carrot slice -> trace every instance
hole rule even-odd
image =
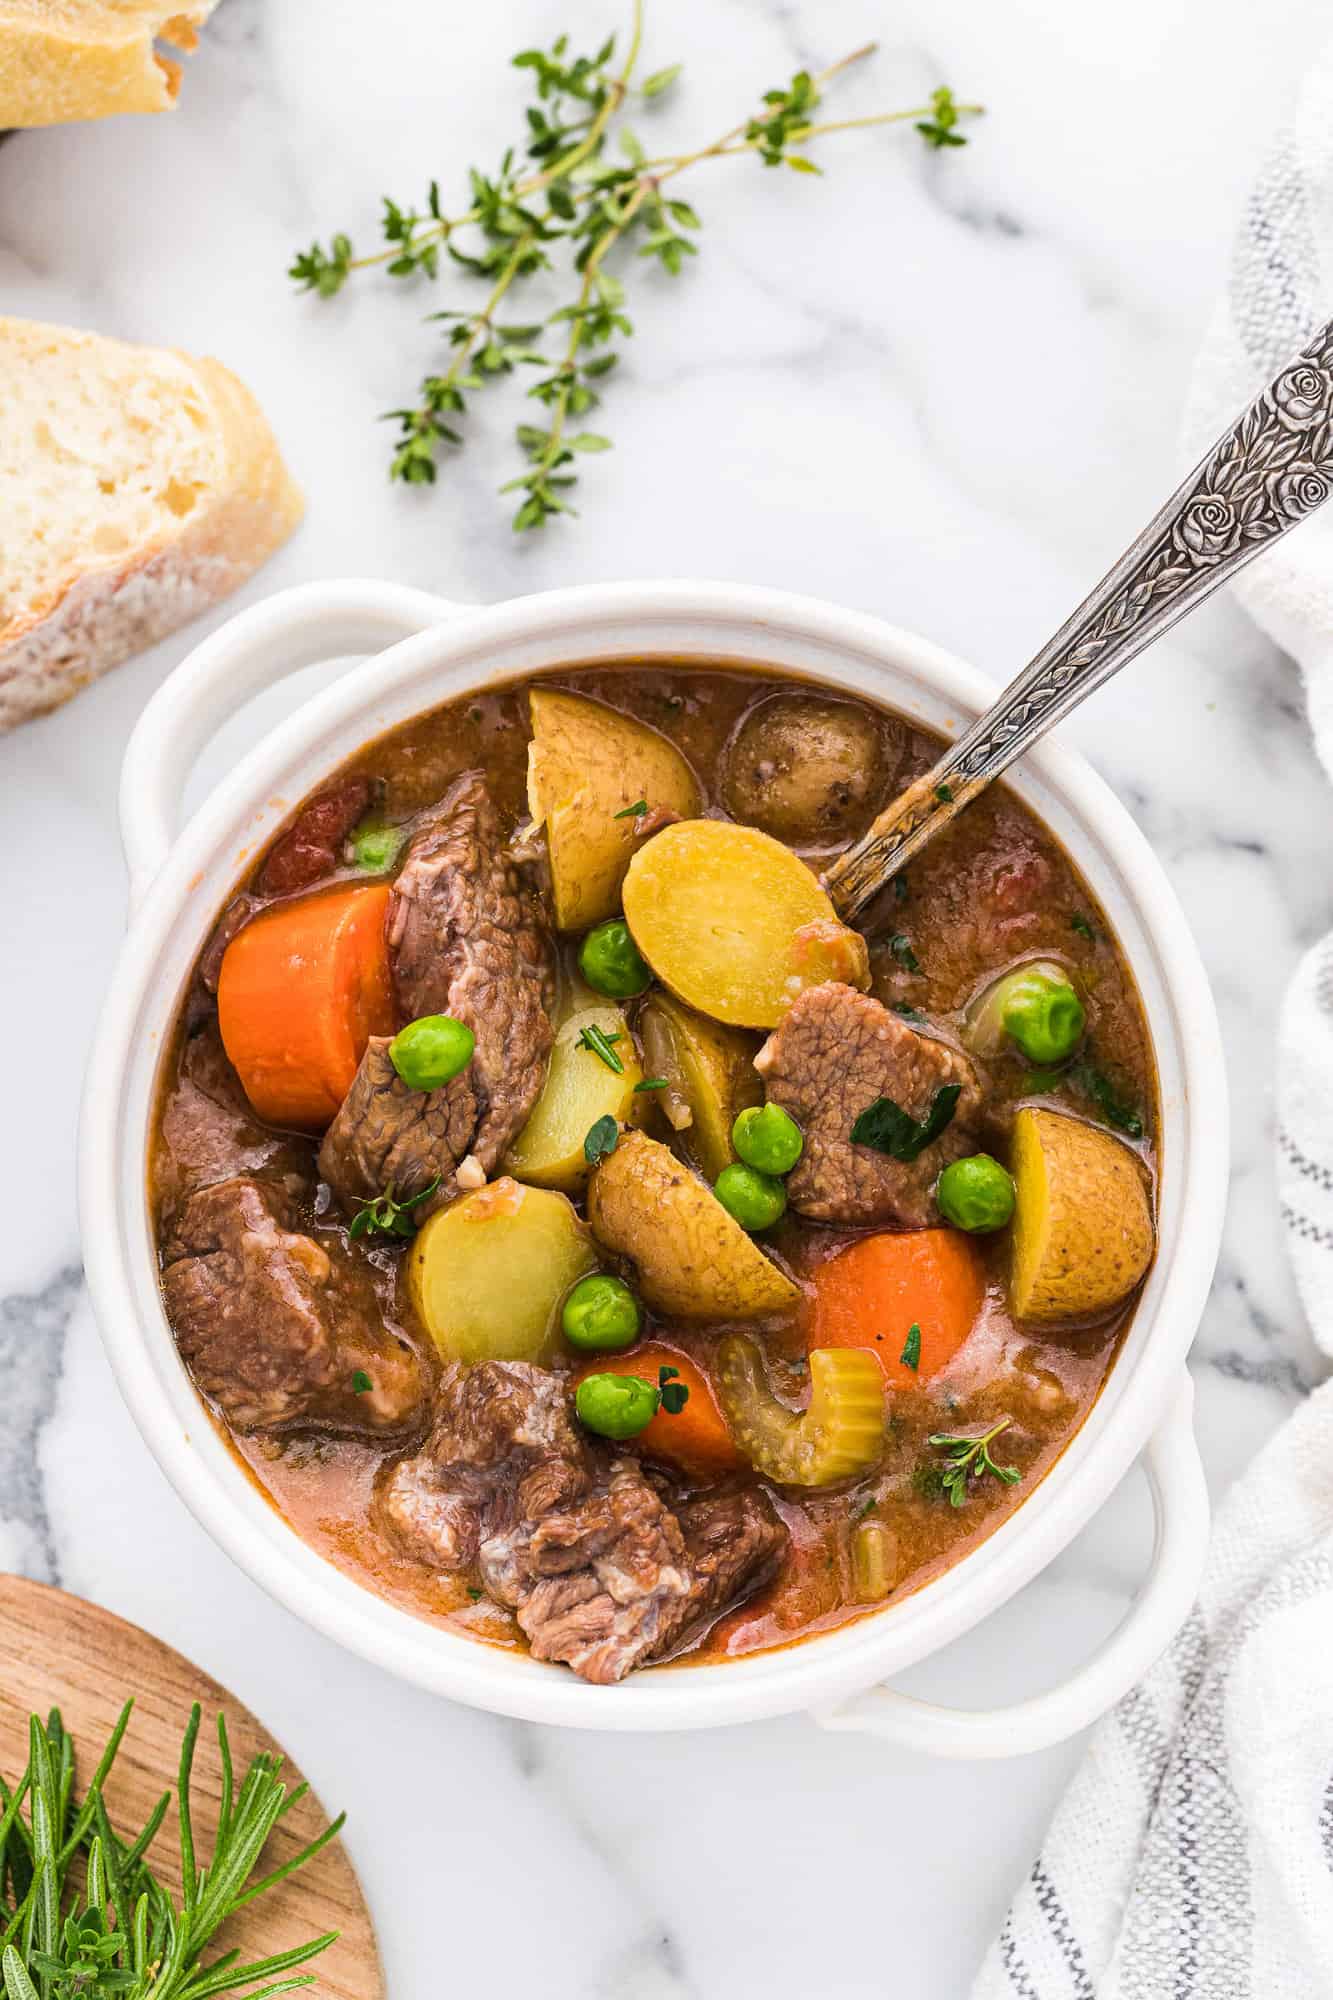
[[[393,1033],[396,1023],[386,938],[389,884],[343,886],[272,906],[254,917],[229,944],[221,962],[217,993],[220,1032],[226,1051],[258,1116],[274,1124],[320,1130],[332,1120],[349,1089],[370,1035]]]
[[[926,1382],[946,1366],[966,1339],[977,1319],[985,1294],[984,1268],[975,1247],[966,1235],[950,1229],[935,1228],[918,1231],[883,1233],[861,1239],[819,1265],[812,1274],[815,1299],[810,1347],[852,1346],[869,1348],[878,1356],[890,1386],[907,1387]],[[919,1353],[915,1370],[901,1357],[918,1346],[910,1331],[919,1327]]]
[[[645,1342],[623,1353],[594,1356],[580,1372],[579,1379],[596,1372],[635,1375],[657,1385],[660,1367],[666,1366],[677,1370],[676,1380],[688,1390],[687,1401],[677,1414],[661,1409],[630,1443],[652,1456],[679,1464],[688,1470],[703,1474],[718,1474],[742,1467],[746,1462],[735,1445],[706,1374],[686,1354],[663,1342]]]

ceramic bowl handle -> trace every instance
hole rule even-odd
[[[972,1712],[936,1706],[882,1685],[814,1716],[825,1729],[873,1734],[905,1747],[958,1759],[1001,1758],[1028,1753],[1060,1743],[1101,1717],[1148,1671],[1183,1623],[1195,1598],[1207,1551],[1209,1515],[1206,1485],[1192,1425],[1193,1384],[1185,1374],[1146,1449],[1143,1461],[1153,1493],[1156,1534],[1148,1578],[1120,1625],[1088,1664],[1054,1689],[1006,1708]]]
[[[456,613],[461,608],[424,592],[371,579],[301,585],[277,594],[233,617],[207,638],[172,673],[145,708],[126,748],[119,793],[120,828],[130,879],[131,910],[136,907],[165,860],[177,832],[185,784],[201,750],[222,723],[256,693],[287,675],[322,660],[379,651]]]

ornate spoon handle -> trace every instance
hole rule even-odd
[[[1042,734],[1256,555],[1326,501],[1333,481],[1333,328],[1331,321],[1241,416],[1147,526],[1112,570],[984,715],[834,863],[824,883],[841,915],[851,921],[901,866]]]

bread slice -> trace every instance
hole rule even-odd
[[[185,54],[198,44],[196,30],[212,10],[214,0],[38,0],[0,0],[0,129],[39,126],[124,113],[151,112],[172,108],[180,87],[182,64],[157,49],[158,40]]]
[[[285,541],[302,517],[303,502],[259,408],[245,387],[217,361],[32,322],[0,317],[0,731],[55,707],[108,668],[157,641],[233,591]]]

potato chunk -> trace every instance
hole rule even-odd
[[[536,688],[529,697],[533,735],[528,755],[528,804],[533,819],[546,824],[556,924],[563,931],[582,930],[618,913],[621,885],[636,845],[637,818],[615,816],[642,799],[650,810],[662,809],[687,819],[700,811],[701,795],[690,766],[671,743],[644,724],[597,701],[551,688]]]
[[[642,1074],[624,1016],[614,1005],[604,1002],[575,1010],[557,1030],[544,1087],[525,1126],[514,1141],[504,1162],[505,1170],[523,1182],[577,1194],[585,1185],[591,1170],[584,1155],[584,1142],[591,1125],[606,1114],[621,1122],[636,1118],[645,1100],[634,1093]],[[581,1039],[587,1029],[600,1029],[623,1068],[619,1075]]]
[[[881,788],[881,739],[876,719],[858,704],[810,692],[771,695],[750,709],[729,744],[725,757],[723,793],[727,809],[735,818],[796,846],[830,846],[861,830],[873,814]]]
[[[540,1364],[550,1359],[558,1343],[561,1304],[572,1285],[599,1264],[589,1233],[564,1195],[503,1178],[431,1216],[415,1238],[408,1259],[408,1284],[416,1310],[443,1359],[471,1364],[484,1360],[519,1360]]]
[[[808,867],[782,843],[755,829],[702,818],[667,827],[634,855],[623,888],[624,913],[639,949],[662,983],[689,1006],[727,1025],[756,1028],[775,1027],[788,1005],[804,988],[835,980],[863,989],[870,983],[865,941],[838,921],[831,902]]]
[[[665,1147],[638,1131],[623,1134],[614,1152],[594,1171],[588,1193],[588,1217],[598,1242],[635,1263],[641,1297],[656,1311],[686,1319],[735,1320],[759,1317],[793,1308],[800,1301],[800,1290],[756,1245],[704,1184]]]
[[[759,1046],[757,1038],[708,1019],[664,992],[653,992],[643,1006],[638,1021],[648,1073],[667,1079],[667,1089],[659,1094],[665,1115],[687,1160],[712,1181],[736,1158],[731,1132],[739,1111],[762,1102],[763,1090],[752,1062]]]
[[[1154,1253],[1154,1229],[1143,1170],[1133,1151],[1105,1130],[1055,1112],[1031,1107],[1020,1110],[1014,1120],[1011,1164],[1017,1190],[1011,1249],[1010,1303],[1017,1317],[1034,1322],[1061,1319],[1104,1311],[1123,1301],[1143,1277]]]

